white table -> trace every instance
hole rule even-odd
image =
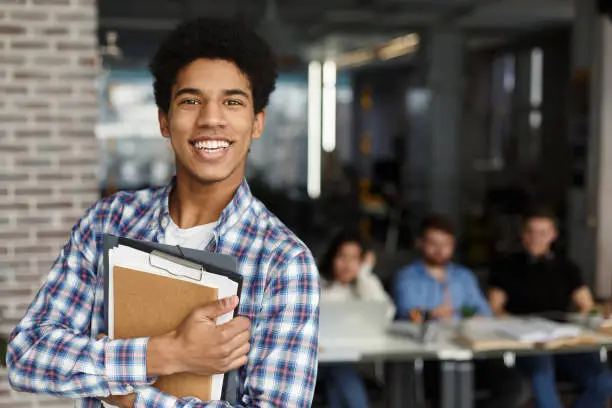
[[[389,404],[390,408],[411,407],[420,402],[415,400],[415,396],[421,387],[414,375],[414,365],[408,364],[420,360],[441,360],[441,383],[442,407],[456,407],[455,398],[458,389],[457,378],[457,370],[461,367],[459,361],[471,361],[472,353],[448,341],[443,341],[427,345],[418,343],[410,338],[386,333],[371,333],[360,338],[330,338],[320,337],[319,342],[320,347],[319,360],[320,364],[333,363],[350,363],[384,361],[387,367],[386,385]],[[465,372],[461,378],[465,380]]]
[[[400,336],[387,333],[370,333],[358,338],[331,338],[319,337],[320,349],[319,360],[321,364],[332,363],[350,363],[384,361],[387,365],[387,380],[389,408],[410,407],[419,402],[414,399],[419,387],[409,387],[410,383],[414,384],[416,380],[413,363],[418,360],[440,360],[441,378],[441,408],[472,408],[474,403],[474,358],[498,358],[557,353],[599,352],[603,354],[612,347],[612,338],[607,336],[598,336],[598,344],[584,344],[556,349],[507,349],[480,351],[473,351],[453,343],[454,331],[451,326],[440,332],[437,341],[427,344],[421,344],[406,336]]]

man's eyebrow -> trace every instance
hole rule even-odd
[[[199,90],[195,88],[181,88],[176,92],[174,96],[175,98],[181,95],[188,94],[200,96],[202,95],[202,92]]]
[[[242,96],[248,99],[250,99],[250,96],[248,92],[242,89],[226,89],[228,90],[224,90],[223,93],[226,96]]]
[[[250,93],[245,90],[236,88],[234,89],[227,89],[222,91],[224,96],[242,96],[250,100]],[[181,88],[176,92],[174,96],[175,98],[182,95],[187,94],[199,96],[203,96],[203,92],[196,88]]]

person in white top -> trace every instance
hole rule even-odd
[[[383,287],[380,281],[373,273],[373,269],[376,259],[373,251],[368,251],[358,234],[344,232],[337,235],[330,244],[327,251],[319,261],[319,270],[321,277],[321,301],[361,300],[380,301],[389,305],[388,316],[391,320],[395,314],[395,308],[392,300]],[[369,407],[367,394],[363,380],[352,364],[335,364],[321,367],[320,372],[321,381],[326,387],[329,408],[365,408]]]

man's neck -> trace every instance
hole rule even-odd
[[[535,260],[541,260],[548,259],[552,258],[553,254],[551,250],[549,248],[549,250],[542,252],[535,253],[530,251],[525,250],[527,254],[530,259]]]
[[[435,280],[442,283],[446,282],[447,275],[445,266],[437,265],[432,265],[425,263],[425,267],[430,276]]]
[[[228,180],[216,183],[203,184],[186,176],[182,176],[177,172],[176,183],[169,197],[169,212],[172,219],[176,225],[183,229],[191,228],[197,226],[216,222],[219,218],[223,210],[231,201],[235,193],[242,181],[238,182]]]

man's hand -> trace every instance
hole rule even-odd
[[[446,304],[444,304],[434,309],[431,313],[432,317],[442,320],[444,320],[452,318],[454,314],[453,308]]]
[[[234,296],[211,303],[196,309],[182,322],[176,330],[163,336],[151,338],[147,348],[147,371],[149,375],[164,375],[185,372],[202,375],[209,375],[227,372],[247,364],[247,355],[250,349],[250,321],[245,317],[237,317],[224,325],[216,326],[216,318],[234,310],[238,303],[238,298]]]
[[[136,394],[131,394],[123,396],[110,396],[105,398],[101,398],[101,402],[102,401],[109,404],[119,408],[133,408],[136,398]]]

